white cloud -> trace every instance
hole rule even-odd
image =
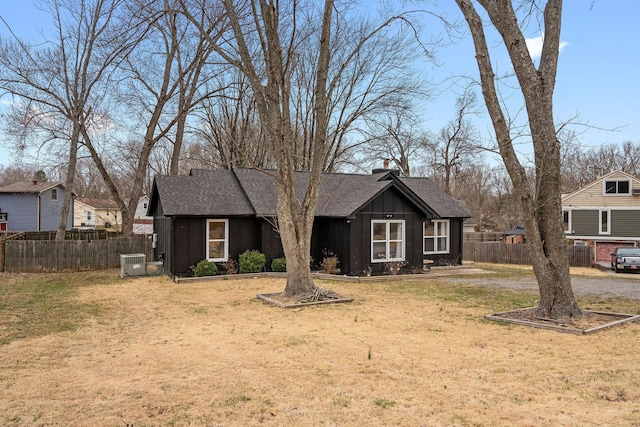
[[[541,55],[543,44],[544,34],[539,35],[541,36],[526,39],[526,44],[532,58],[535,61],[539,60]],[[559,51],[562,52],[563,48],[568,45],[568,42],[562,42],[561,40],[559,47]]]

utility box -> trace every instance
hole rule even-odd
[[[162,275],[164,271],[163,268],[163,262],[161,261],[155,261],[153,262],[147,262],[146,265],[146,274],[149,276],[157,276]]]
[[[121,276],[122,278],[134,276],[146,276],[146,254],[120,254],[121,272]]]

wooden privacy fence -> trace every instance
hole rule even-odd
[[[463,240],[470,242],[493,242],[502,240],[502,233],[496,232],[464,232],[463,235]]]
[[[478,243],[465,241],[463,244],[463,261],[470,261],[492,263],[517,264],[531,264],[527,244],[507,244],[500,242],[488,242]],[[593,258],[590,246],[569,246],[569,260],[570,266],[579,267],[591,267]]]
[[[147,261],[153,261],[153,251],[151,239],[141,236],[128,238],[114,238],[99,240],[32,241],[8,240],[4,241],[0,240],[0,245],[4,244],[4,272],[53,272],[107,269],[120,267],[120,254],[145,253]]]

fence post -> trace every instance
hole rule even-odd
[[[5,256],[4,258],[5,250],[5,240],[4,238],[0,238],[0,272],[3,272],[4,270],[4,262]]]

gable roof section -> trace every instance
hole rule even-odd
[[[459,218],[457,217],[468,218],[472,215],[458,202],[452,198],[442,190],[430,179],[424,178],[398,177],[397,179],[403,183],[427,205],[441,218]]]
[[[162,201],[163,213],[168,216],[183,215],[212,216],[226,216],[255,215],[259,217],[272,217],[276,215],[277,192],[273,172],[247,168],[236,168],[232,170],[192,170],[191,176],[155,176],[153,198],[158,195]],[[350,218],[371,201],[393,186],[427,216],[444,218],[465,217],[471,216],[463,207],[426,178],[398,178],[390,170],[369,175],[330,173],[322,174],[316,217],[343,218]],[[293,176],[298,198],[302,201],[310,178],[310,172],[298,172]]]
[[[63,184],[59,182],[20,181],[0,187],[0,193],[21,193],[38,194],[48,190],[60,186],[61,188],[65,188]]]
[[[324,217],[349,217],[392,184],[390,182],[378,181],[384,174],[364,175],[330,173],[324,173],[321,179],[321,187],[315,216]],[[236,168],[234,171],[251,204],[254,208],[257,216],[267,217],[276,215],[277,194],[275,180],[269,173],[254,169],[242,168]],[[298,199],[302,200],[309,182],[310,172],[297,172],[293,177]]]
[[[601,187],[603,185],[602,182],[608,179],[628,179],[632,181],[637,185],[640,185],[640,179],[634,176],[619,170],[615,170],[602,176],[570,193],[562,195],[561,199],[563,203],[564,203],[575,196],[594,187],[598,185]]]

